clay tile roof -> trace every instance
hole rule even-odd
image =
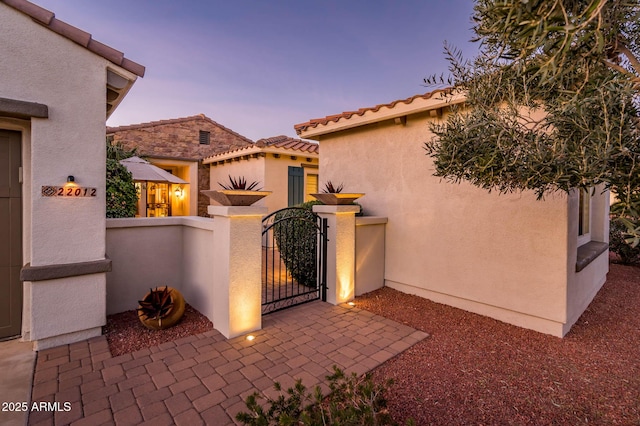
[[[284,135],[260,139],[252,145],[220,153],[204,159],[205,163],[210,159],[224,157],[224,158],[244,155],[248,151],[257,148],[262,148],[271,147],[299,151],[303,154],[305,153],[314,154],[319,154],[319,144],[289,137]]]
[[[240,138],[253,145],[254,141],[216,122],[203,114],[199,114],[197,115],[172,119],[161,120],[136,124],[119,126],[117,127],[107,127],[106,132],[108,134],[116,133],[118,131],[133,130],[164,125],[175,124],[193,121],[206,121],[216,126],[222,130],[232,134]]]
[[[319,144],[289,137],[284,135],[267,138],[264,138],[257,141],[256,146],[267,146],[288,149],[304,152],[315,153],[319,153]]]
[[[95,40],[93,40],[91,34],[56,18],[54,13],[26,0],[0,0],[3,3],[29,16],[36,22],[46,27],[52,31],[82,46],[92,52],[131,72],[139,77],[143,77],[145,72],[145,67],[124,57],[123,53]]]
[[[361,116],[370,111],[375,112],[379,111],[383,106],[390,109],[401,103],[406,104],[410,104],[417,99],[429,99],[435,95],[435,94],[447,91],[449,89],[439,89],[427,93],[413,96],[406,99],[397,100],[389,103],[381,104],[371,107],[365,108],[361,108],[355,111],[347,111],[339,114],[331,115],[322,118],[312,119],[307,122],[294,125],[294,128],[297,134],[299,134],[308,129],[317,127],[319,125],[325,125],[331,122],[337,122],[342,119],[349,119],[354,116]]]

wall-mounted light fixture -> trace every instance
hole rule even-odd
[[[64,188],[74,188],[78,187],[78,185],[75,181],[75,177],[73,175],[69,175],[67,178],[65,185],[64,183]]]
[[[175,191],[175,196],[179,198],[181,198],[183,195],[183,188],[182,190],[181,186],[176,186]]]

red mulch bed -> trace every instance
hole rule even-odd
[[[391,413],[402,424],[409,418],[413,418],[417,425],[567,425],[586,424],[609,425],[640,425],[640,268],[611,264],[607,282],[571,331],[562,339],[527,330],[386,288],[370,293],[356,300],[359,307],[427,332],[429,337],[375,370],[374,377],[379,383],[391,377],[395,382],[387,396]]]
[[[213,329],[213,325],[210,320],[186,303],[184,316],[177,324],[170,328],[163,330],[151,330],[144,327],[138,318],[136,309],[108,316],[106,325],[102,330],[107,339],[112,356],[117,356],[196,334],[202,333]]]

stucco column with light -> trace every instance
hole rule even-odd
[[[359,211],[360,207],[356,205],[315,205],[312,210],[324,219],[327,218],[328,228],[327,267],[327,302],[335,305],[348,302],[354,298],[355,290],[355,213]]]
[[[213,270],[214,304],[213,323],[215,328],[229,339],[261,328],[261,265],[262,261],[261,234],[261,219],[267,212],[267,207],[209,206],[207,211],[214,219],[214,229]]]

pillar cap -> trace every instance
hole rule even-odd
[[[317,213],[358,213],[360,210],[360,206],[356,205],[313,205],[313,211]]]
[[[228,217],[237,216],[259,216],[261,217],[268,213],[268,208],[260,206],[220,206],[208,205],[208,214],[212,216],[224,216]]]

